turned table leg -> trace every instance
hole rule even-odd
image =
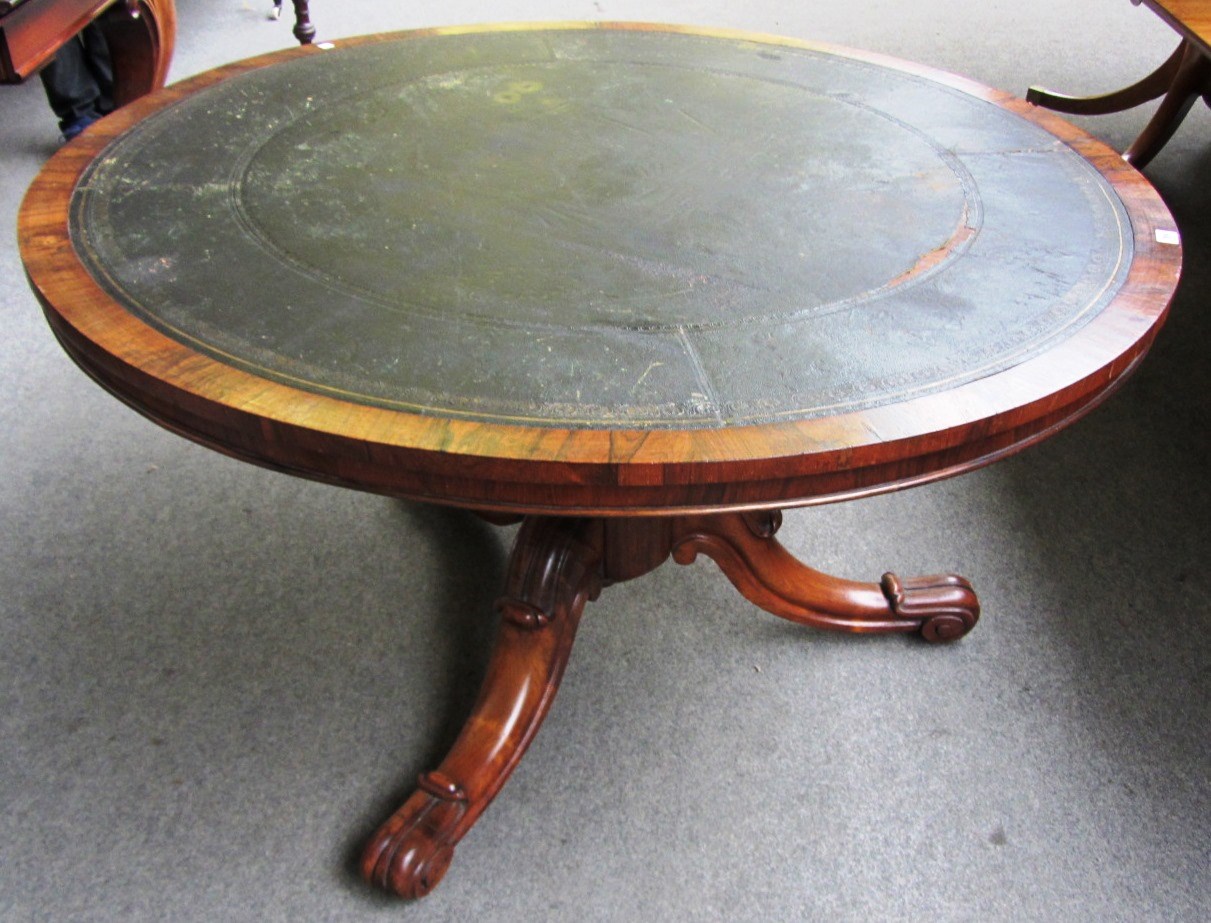
[[[310,19],[309,6],[309,0],[294,0],[294,4],[296,22],[292,32],[301,45],[311,44],[316,34],[316,30]]]

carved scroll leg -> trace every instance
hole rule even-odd
[[[422,776],[417,790],[372,837],[362,856],[362,872],[368,881],[406,898],[422,897],[438,884],[452,860],[454,847],[503,786],[536,733],[551,704],[563,673],[583,607],[600,589],[600,544],[593,524],[575,520],[530,519],[521,528],[512,553],[504,595],[496,602],[502,622],[480,695],[462,731],[438,769]]]
[[[1089,97],[1075,97],[1053,92],[1041,87],[1029,87],[1026,97],[1028,102],[1056,111],[1076,115],[1102,115],[1126,110],[1161,97],[1171,86],[1185,55],[1187,43],[1183,41],[1169,58],[1158,69],[1131,86],[1104,95]]]
[[[929,642],[953,641],[967,633],[978,620],[979,603],[969,583],[962,577],[947,575],[902,579],[888,573],[879,584],[856,582],[833,577],[807,567],[792,556],[774,537],[782,519],[778,513],[691,516],[678,521],[673,546],[673,558],[684,565],[693,562],[699,552],[712,558],[741,593],[754,604],[778,616],[813,627],[855,632],[918,632]]]

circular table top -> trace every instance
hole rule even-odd
[[[297,49],[218,70],[122,111],[54,159],[28,195],[21,221],[25,262],[58,336],[83,367],[134,406],[187,435],[254,461],[375,490],[488,508],[599,512],[790,505],[900,486],[978,465],[1041,437],[1094,404],[1147,349],[1176,285],[1180,256],[1171,218],[1149,185],[1110,150],[1054,117],[961,79],[867,54],[771,38],[680,28],[568,25],[425,31],[353,40],[333,49]]]

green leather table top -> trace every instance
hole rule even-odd
[[[1130,225],[1114,190],[1090,164],[1042,128],[1001,107],[922,76],[823,50],[711,35],[661,31],[553,29],[395,38],[302,56],[222,82],[152,116],[117,141],[88,169],[73,199],[73,240],[88,269],[138,318],[213,357],[270,379],[368,404],[477,420],[582,427],[694,428],[813,418],[943,390],[1019,364],[1073,333],[1106,306],[1124,281],[1133,253]]]

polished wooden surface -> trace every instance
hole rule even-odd
[[[921,393],[885,394],[882,402],[747,424],[712,417],[678,423],[675,415],[625,427],[595,418],[582,426],[400,409],[305,380],[291,384],[278,369],[257,374],[252,363],[167,329],[149,308],[176,272],[167,251],[134,260],[149,283],[137,300],[103,269],[85,233],[89,207],[125,208],[120,194],[88,203],[95,161],[120,153],[122,141],[226,82],[330,53],[309,47],[237,64],[162,91],[97,124],[50,161],[24,201],[20,219],[22,253],[30,280],[63,347],[99,383],[154,420],[190,438],[249,461],[344,485],[475,509],[492,522],[521,521],[501,597],[499,638],[479,699],[447,757],[372,837],[361,860],[365,878],[403,897],[421,897],[442,880],[457,844],[503,786],[543,721],[560,682],[584,605],[609,586],[640,577],[667,562],[711,558],[742,595],[764,611],[812,627],[862,633],[915,633],[930,642],[953,642],[974,627],[981,609],[970,583],[958,576],[901,577],[890,573],[871,583],[832,578],[797,561],[777,540],[781,508],[887,490],[969,470],[1045,437],[1099,403],[1142,358],[1162,320],[1179,277],[1180,251],[1169,214],[1147,182],[1112,151],[1058,119],[1014,99],[945,74],[877,56],[772,38],[623,25],[504,28],[554,48],[556,33],[591,38],[599,31],[669,42],[720,43],[773,66],[799,55],[885,77],[887,85],[975,106],[956,131],[985,138],[1001,119],[1047,136],[1029,150],[991,153],[989,161],[1081,161],[1066,182],[1088,193],[1114,236],[1086,227],[1088,238],[1114,242],[1108,252],[1072,238],[1073,251],[1114,253],[1089,312],[1010,364]],[[944,275],[976,235],[952,232],[946,247],[909,258],[908,277],[914,281]],[[463,39],[496,32],[460,28],[358,40],[353,48]],[[254,316],[271,316],[273,284],[248,285],[235,301]],[[1009,208],[1058,202],[1069,185],[1060,182],[1040,204],[1030,190],[1001,202]],[[758,350],[732,374],[755,374],[771,361]],[[873,334],[838,351],[868,343],[879,353],[902,345]],[[517,355],[504,350],[484,374],[506,374]],[[1028,277],[1034,264],[1027,249],[1019,265]],[[203,262],[213,255],[200,246],[193,255]],[[341,326],[319,328],[339,338]],[[141,183],[133,164],[127,182]]]
[[[22,81],[34,73],[54,56],[59,47],[97,17],[105,9],[115,0],[25,0],[9,8],[0,8],[0,79],[7,83]]]
[[[1130,86],[1107,94],[1090,97],[1073,97],[1040,87],[1030,87],[1026,97],[1030,103],[1065,113],[1083,115],[1098,115],[1122,111],[1162,97],[1162,102],[1142,132],[1123,154],[1124,160],[1143,170],[1168,142],[1199,98],[1211,105],[1211,3],[1206,0],[1143,0],[1144,4],[1158,14],[1181,35],[1182,39],[1174,53],[1155,71]]]
[[[1211,2],[1207,0],[1141,0],[1144,4],[1182,34],[1191,39],[1200,46],[1204,53],[1211,54]]]
[[[124,106],[165,85],[174,50],[177,24],[175,0],[138,0],[125,3],[125,9],[115,3],[98,21],[105,34],[113,61],[115,80],[114,101],[117,106]]]
[[[91,22],[96,22],[103,31],[109,44],[114,67],[115,103],[120,106],[164,86],[175,45],[176,13],[174,0],[25,0],[0,18],[0,80],[13,83],[25,80],[51,60],[60,47]]]

